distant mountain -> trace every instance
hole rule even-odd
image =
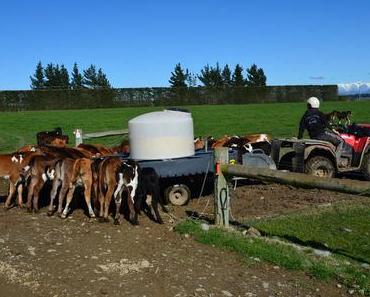
[[[360,94],[361,96],[366,94],[370,94],[370,83],[362,82],[356,82],[354,83],[346,83],[338,84],[338,95],[343,96],[353,95],[357,95]]]

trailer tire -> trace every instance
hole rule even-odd
[[[181,206],[186,205],[190,199],[191,195],[191,191],[190,191],[189,187],[183,184],[179,184],[171,186],[170,186],[165,189],[164,193],[165,199],[170,202],[171,202],[172,205]]]
[[[293,152],[289,152],[282,157],[279,162],[279,170],[283,170],[292,171],[293,169],[293,159],[295,155],[295,153]]]
[[[334,177],[335,173],[335,169],[332,161],[329,159],[323,156],[315,156],[308,159],[305,166],[305,173],[315,176],[331,178]]]
[[[370,181],[370,152],[368,152],[364,155],[361,167],[361,170],[366,180]]]

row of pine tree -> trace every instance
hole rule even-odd
[[[31,88],[35,90],[46,89],[78,89],[87,88],[91,89],[104,88],[111,88],[111,84],[108,80],[106,75],[101,68],[97,70],[95,65],[90,65],[90,67],[83,71],[83,74],[79,71],[77,63],[75,62],[70,76],[68,71],[62,63],[62,65],[50,63],[43,67],[41,61],[36,66],[35,74],[30,77],[31,81]]]
[[[171,75],[169,82],[171,87],[193,87],[197,86],[198,79],[204,87],[232,87],[255,86],[266,86],[266,77],[262,68],[258,68],[256,64],[251,65],[250,67],[246,69],[247,77],[244,79],[243,68],[241,65],[237,64],[233,73],[227,63],[222,69],[218,63],[214,66],[206,65],[201,71],[200,75],[193,74],[187,69],[183,69],[180,63],[178,63]]]
[[[198,81],[205,87],[232,87],[255,86],[266,86],[266,77],[262,68],[258,68],[255,64],[246,69],[247,75],[245,79],[243,72],[243,67],[237,63],[233,72],[227,63],[222,69],[218,63],[214,66],[207,65],[203,67],[198,75],[191,73],[188,69],[184,70],[179,62],[173,71],[169,80],[170,86],[175,88],[188,87],[194,87],[199,86]],[[35,90],[44,89],[79,89],[86,88],[90,89],[111,88],[111,85],[106,75],[100,67],[97,71],[96,65],[92,65],[81,73],[76,62],[75,62],[70,76],[68,71],[62,63],[62,65],[50,63],[44,68],[40,60],[36,67],[35,74],[30,77],[31,81],[31,88]]]

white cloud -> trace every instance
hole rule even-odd
[[[309,78],[312,80],[323,80],[326,78],[322,76],[310,76]]]
[[[369,83],[363,82],[355,82],[353,83],[344,83],[338,84],[338,94],[341,95],[349,95],[366,94],[370,94],[370,81]]]

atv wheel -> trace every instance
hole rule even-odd
[[[335,172],[335,169],[332,161],[329,159],[325,157],[321,156],[315,156],[313,157],[308,159],[306,163],[305,169],[305,173],[309,174],[310,175],[322,177],[326,177],[330,178],[334,176]]]
[[[365,178],[365,179],[370,181],[370,152],[369,152],[365,154],[362,163],[361,170]]]
[[[191,196],[191,194],[190,190],[187,186],[183,184],[178,184],[180,185],[176,185],[168,187],[165,191],[165,196],[166,200],[171,202],[171,204],[179,206],[186,205],[189,200]]]

